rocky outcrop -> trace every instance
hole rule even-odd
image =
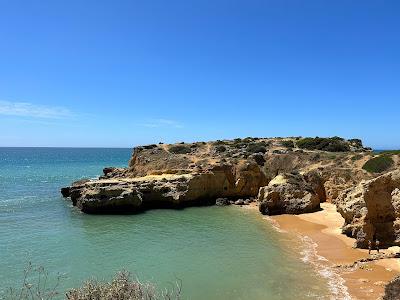
[[[347,140],[335,138],[325,139],[303,139],[294,137],[292,138],[251,138],[206,142],[148,145],[135,147],[127,168],[108,167],[103,170],[103,174],[99,179],[74,183],[70,186],[61,189],[62,196],[71,198],[73,203],[84,211],[92,213],[123,212],[128,211],[133,212],[152,207],[202,204],[215,201],[216,198],[228,198],[230,203],[241,199],[245,205],[246,200],[257,196],[260,188],[268,185],[270,180],[280,174],[296,172],[304,174],[300,186],[289,185],[282,189],[282,197],[291,193],[298,195],[298,199],[303,199],[303,203],[298,202],[298,208],[293,204],[288,205],[288,210],[298,213],[315,209],[314,198],[315,192],[319,201],[334,201],[339,191],[373,176],[365,173],[361,168],[363,162],[371,156],[359,140]],[[319,150],[324,145],[336,151],[348,151],[334,153]],[[299,145],[308,146],[299,150]],[[308,206],[307,201],[314,204]],[[314,193],[308,194],[307,189]],[[293,192],[297,189],[302,192]],[[312,195],[311,199],[305,200]]]
[[[261,213],[269,215],[282,214],[296,214],[313,212],[319,209],[321,200],[324,201],[324,189],[322,181],[315,173],[310,177],[299,174],[286,174],[277,175],[267,186],[260,188],[258,196],[259,205],[259,209]]]
[[[179,175],[175,174],[149,175],[142,177],[106,178],[110,171],[106,170],[104,178],[97,180],[87,180],[77,182],[68,187],[61,190],[64,197],[70,197],[74,206],[76,206],[86,213],[132,213],[151,208],[172,207],[179,207],[193,205],[205,205],[214,204],[216,198],[255,197],[260,186],[267,184],[265,176],[255,163],[245,163],[238,166],[224,165],[219,165],[201,173],[183,174]]]
[[[362,182],[354,188],[347,189],[340,194],[336,202],[338,211],[343,217],[346,220],[342,230],[348,236],[356,238],[356,247],[368,248],[368,241],[379,240],[382,247],[396,245],[400,245],[400,169],[383,175],[374,179]]]
[[[400,276],[398,276],[391,280],[385,287],[385,293],[383,297],[383,300],[400,300]]]

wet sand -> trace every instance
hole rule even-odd
[[[298,215],[283,215],[268,217],[265,218],[282,230],[286,234],[294,234],[300,237],[305,241],[312,241],[318,260],[317,268],[321,268],[323,263],[337,274],[339,274],[344,280],[344,284],[352,299],[379,299],[382,295],[384,291],[384,285],[396,275],[400,273],[400,264],[399,259],[386,259],[367,263],[359,268],[346,269],[334,267],[337,265],[350,264],[359,259],[369,257],[368,250],[356,249],[353,248],[354,239],[347,237],[341,233],[340,229],[343,224],[343,219],[339,213],[337,213],[334,205],[330,203],[323,203],[321,206],[322,210],[314,213]],[[385,253],[398,250],[397,248],[380,250]]]

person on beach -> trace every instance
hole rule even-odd
[[[380,243],[379,240],[376,240],[375,244],[376,246],[377,253],[379,253],[379,247]]]
[[[372,244],[371,240],[368,241],[368,246],[369,254],[371,254]]]

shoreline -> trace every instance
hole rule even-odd
[[[400,274],[400,263],[399,259],[391,258],[382,259],[361,264],[355,267],[345,267],[345,265],[349,265],[360,259],[369,257],[368,250],[353,248],[354,239],[348,237],[341,233],[341,227],[343,224],[343,217],[336,211],[336,207],[333,203],[321,203],[321,210],[316,212],[298,215],[286,215],[264,216],[263,218],[269,222],[282,234],[287,234],[300,239],[304,247],[300,254],[303,256],[302,260],[313,265],[318,274],[327,279],[331,289],[335,295],[335,299],[380,299],[384,292],[385,285],[398,274]],[[382,253],[391,253],[399,250],[399,246],[379,251]],[[257,209],[256,204],[248,208]],[[370,254],[376,254],[375,250]]]

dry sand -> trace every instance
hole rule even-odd
[[[287,234],[294,234],[300,237],[305,241],[311,242],[314,246],[315,254],[319,261],[319,265],[316,264],[317,268],[324,262],[323,257],[328,261],[324,261],[334,273],[340,275],[344,280],[344,285],[352,299],[379,299],[382,295],[384,291],[384,285],[396,275],[400,273],[400,264],[399,259],[386,259],[367,263],[358,268],[337,268],[336,265],[350,264],[359,259],[369,257],[368,250],[353,249],[354,239],[342,235],[340,229],[343,224],[343,219],[340,214],[336,212],[336,206],[330,203],[321,203],[322,210],[314,213],[298,215],[282,215],[265,218],[272,222]],[[398,247],[396,248],[386,249],[380,252],[399,251]],[[337,299],[346,298],[339,295]]]

